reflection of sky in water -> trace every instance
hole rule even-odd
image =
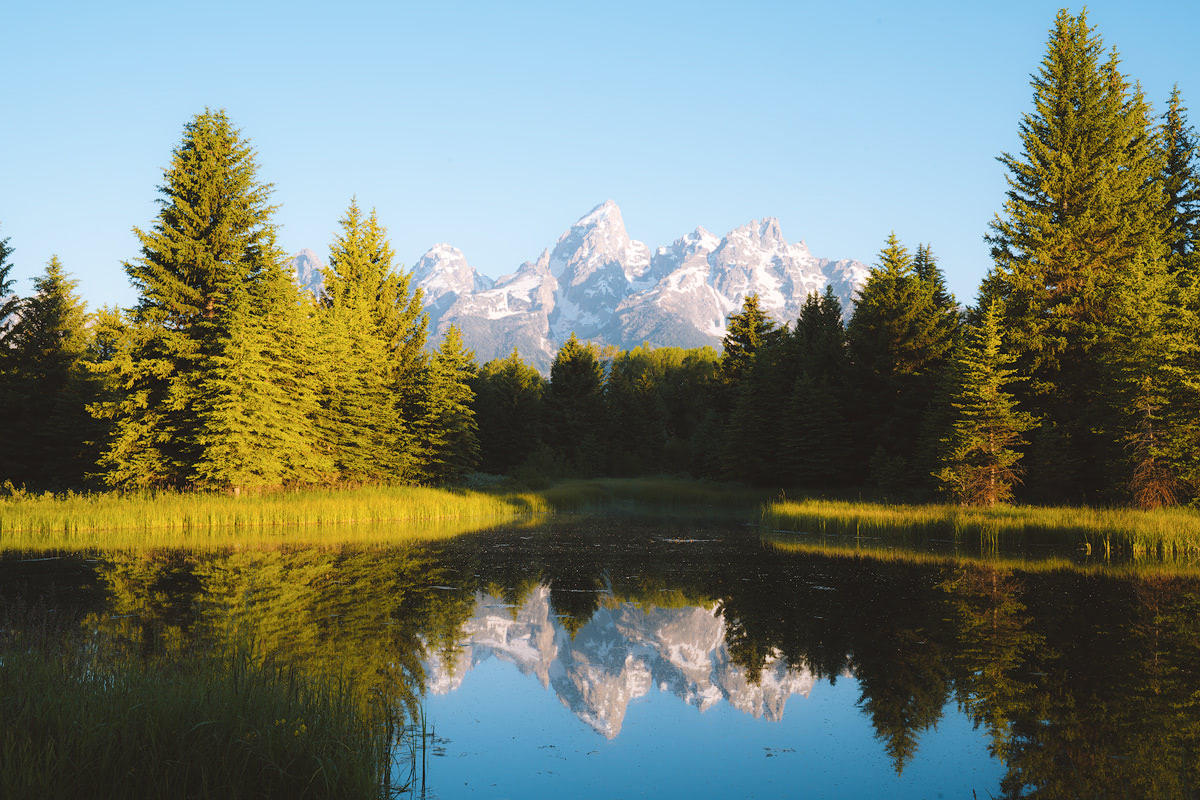
[[[808,697],[792,696],[780,722],[757,719],[723,702],[703,712],[656,688],[630,704],[620,736],[609,741],[565,708],[551,689],[544,689],[534,676],[521,674],[515,665],[492,658],[479,663],[453,692],[426,697],[426,715],[445,748],[445,755],[429,757],[428,784],[433,797],[529,798],[556,795],[573,798],[666,797],[957,798],[995,794],[1004,765],[987,754],[986,738],[950,705],[936,728],[922,734],[918,752],[898,778],[866,715],[855,706],[861,693],[855,679],[840,677],[835,685],[818,681]]]

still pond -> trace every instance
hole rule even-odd
[[[856,554],[745,525],[616,517],[573,517],[517,524],[424,545],[278,548],[0,557],[0,601],[46,603],[77,615],[82,626],[149,650],[190,641],[247,640],[312,674],[351,673],[421,710],[403,745],[411,750],[413,797],[811,797],[815,798],[1190,797],[1196,791],[1200,752],[1200,577],[1188,568],[1095,567],[1061,560],[952,558],[927,552]]]

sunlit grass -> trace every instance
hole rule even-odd
[[[508,494],[415,487],[365,487],[352,489],[285,492],[239,497],[225,494],[174,492],[125,494],[109,493],[57,496],[18,496],[0,499],[0,550],[154,547],[166,546],[197,547],[268,543],[281,540],[298,543],[399,541],[444,538],[548,508],[537,494]]]
[[[1067,547],[1098,558],[1186,562],[1200,558],[1200,513],[1186,509],[1147,511],[1108,508],[999,506],[986,508],[943,505],[903,505],[816,500],[774,502],[762,508],[762,523],[768,530],[800,532],[808,534],[877,539],[890,544],[918,544],[932,538],[967,545],[985,551],[1007,551],[1036,542]]]

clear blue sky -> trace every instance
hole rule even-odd
[[[282,243],[290,253],[309,246],[323,256],[351,197],[379,212],[400,261],[409,267],[436,241],[456,244],[479,271],[496,277],[535,257],[578,217],[609,197],[620,205],[630,234],[655,248],[700,225],[719,235],[754,218],[778,216],[786,238],[806,241],[815,255],[872,262],[892,229],[909,246],[930,241],[960,299],[971,301],[990,260],[981,239],[1003,200],[1004,174],[994,157],[1019,148],[1016,125],[1031,105],[1030,74],[1037,70],[1058,3],[709,2],[303,2],[111,3],[17,0],[5,7],[0,55],[0,238],[9,236],[21,294],[52,254],[58,254],[92,307],[136,301],[121,264],[139,252],[131,228],[151,224],[163,169],[186,121],[206,107],[222,108],[257,148],[262,179],[274,183]],[[1175,82],[1200,126],[1200,61],[1194,46],[1200,3],[1104,1],[1088,5],[1089,19],[1160,111]]]

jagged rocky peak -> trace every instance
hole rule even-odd
[[[575,284],[585,281],[595,272],[607,266],[617,265],[628,278],[639,277],[649,264],[649,248],[644,244],[630,239],[619,208],[613,200],[607,200],[582,217],[560,237],[550,255],[550,268],[553,275],[565,284]]]
[[[323,288],[323,276],[322,271],[326,266],[313,250],[305,248],[296,253],[291,260],[291,266],[298,285],[310,291],[315,295],[319,295]]]
[[[418,261],[413,270],[413,281],[424,290],[426,305],[440,305],[443,311],[460,295],[483,291],[492,288],[493,281],[482,275],[470,265],[461,250],[448,244],[440,243],[430,248]]]
[[[619,207],[610,199],[587,212],[538,257],[483,289],[468,289],[466,277],[477,275],[454,248],[439,244],[422,260],[415,282],[424,289],[431,325],[437,333],[456,323],[480,361],[506,357],[515,347],[545,373],[557,350],[571,333],[594,342],[629,349],[647,341],[653,346],[720,347],[728,317],[751,291],[759,295],[765,309],[781,324],[794,320],[810,290],[820,292],[830,283],[848,313],[853,296],[869,275],[867,267],[853,260],[834,261],[813,257],[804,243],[789,244],[776,217],[753,220],[720,237],[700,227],[656,251],[629,237]],[[452,275],[461,276],[454,292],[447,291]]]

